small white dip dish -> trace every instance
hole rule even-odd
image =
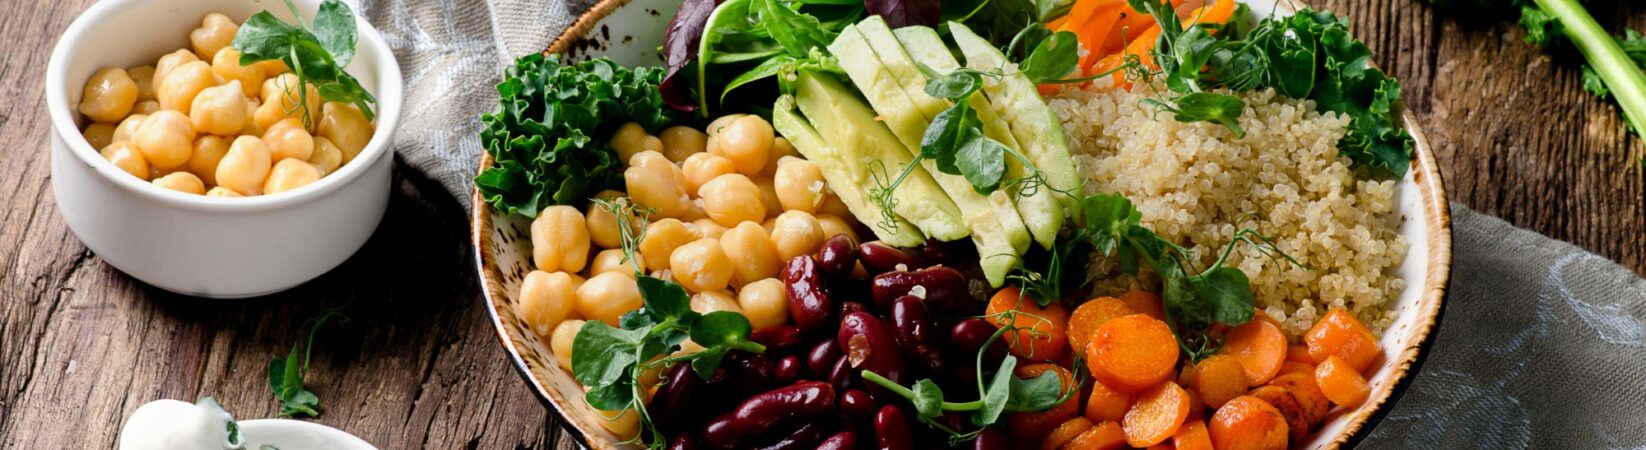
[[[266,445],[283,450],[378,450],[375,446],[351,434],[326,426],[304,421],[280,419],[258,419],[238,421],[247,450],[257,450]]]
[[[283,20],[292,21],[291,13],[280,1],[220,0],[103,0],[93,5],[70,25],[54,49],[47,70],[45,98],[52,125],[51,150],[52,187],[59,210],[72,231],[98,256],[132,277],[165,290],[202,297],[237,298],[268,294],[291,288],[323,274],[344,261],[365,243],[382,219],[388,200],[393,159],[392,144],[401,109],[403,83],[397,59],[377,31],[357,15],[357,55],[346,70],[377,98],[376,134],[354,160],[310,185],[273,195],[241,198],[214,198],[166,190],[127,174],[102,157],[80,134],[85,121],[77,110],[84,83],[97,69],[151,64],[162,54],[188,45],[188,35],[208,12],[224,13],[238,22],[265,9]],[[305,17],[313,17],[319,0],[293,0]]]

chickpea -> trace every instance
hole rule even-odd
[[[719,147],[718,141],[716,136],[710,135],[705,144],[705,153],[718,156],[723,156],[724,154]]]
[[[617,216],[610,210],[591,200],[587,207],[586,223],[592,242],[602,248],[613,249],[622,247],[622,235]],[[593,199],[603,202],[612,202],[624,195],[620,191],[606,190],[597,194]],[[629,219],[633,219],[632,215]]]
[[[260,103],[258,107],[254,109],[252,116],[251,124],[246,128],[256,130],[266,130],[281,121],[292,117],[287,115],[286,112],[281,110],[277,103]],[[243,134],[249,134],[261,136],[264,131],[259,131],[256,133],[244,133],[248,130],[242,130]]]
[[[678,218],[684,222],[694,222],[708,217],[704,209],[702,199],[692,199],[687,209],[681,213]]]
[[[701,218],[690,222],[693,230],[699,238],[714,239],[718,241],[728,229],[708,218]]]
[[[720,311],[726,311],[742,313],[741,307],[735,297],[729,291],[717,290],[697,293],[691,296],[689,305],[692,311],[702,314]]]
[[[264,60],[252,65],[262,70],[266,77],[271,77],[280,75],[285,73],[290,72],[290,68],[281,60]]]
[[[116,130],[116,126],[105,123],[94,123],[86,127],[82,134],[84,139],[95,149],[101,149],[108,146],[114,142],[113,137]]]
[[[245,126],[238,134],[243,135],[260,136],[264,133],[265,128],[259,125],[259,118],[258,114],[262,111],[260,100],[253,98],[248,98],[246,102],[248,119]],[[270,123],[278,122],[278,120],[272,120]]]
[[[262,138],[271,155],[271,159],[277,162],[288,158],[306,161],[314,152],[314,139],[304,128],[299,119],[289,118],[276,123],[265,131]]]
[[[658,136],[663,147],[665,156],[672,161],[682,162],[692,155],[699,154],[705,150],[707,135],[693,128],[685,126],[672,126],[661,131]]]
[[[239,27],[233,20],[223,14],[211,13],[203,17],[201,27],[194,29],[190,34],[190,39],[193,50],[201,59],[210,59],[222,49],[230,45],[238,31]]]
[[[819,167],[816,163],[806,160],[792,159],[786,160],[778,167],[774,181],[777,195],[783,209],[801,211],[815,214],[825,198],[826,185]]]
[[[310,84],[301,84],[303,91],[299,90],[300,81],[295,74],[285,73],[265,80],[260,90],[261,102],[264,108],[272,107],[274,112],[281,114],[280,118],[293,117],[311,125],[318,121],[322,100],[317,88]],[[327,136],[342,149],[347,150],[335,137]],[[260,120],[258,124],[266,129],[272,122],[265,124]],[[306,110],[300,109],[299,105],[306,106]]]
[[[237,136],[250,119],[247,115],[246,99],[241,93],[240,82],[236,80],[215,87],[207,88],[194,97],[190,109],[190,117],[195,130],[201,133],[207,133],[222,136]]]
[[[830,192],[824,199],[818,210],[822,213],[844,218],[855,217],[846,204],[837,196]]]
[[[303,160],[287,158],[275,163],[263,186],[263,194],[269,195],[296,189],[319,180],[321,176],[319,169]]]
[[[322,137],[313,137],[314,149],[307,162],[316,166],[320,171],[323,178],[326,175],[334,172],[341,166],[342,160],[342,154],[340,150],[326,138]]]
[[[589,272],[591,276],[597,275],[607,272],[617,272],[631,278],[635,278],[636,266],[645,268],[645,258],[638,253],[634,255],[635,261],[626,260],[626,256],[622,249],[608,249],[598,252],[591,262]]]
[[[774,227],[776,221],[776,217],[767,218],[767,219],[761,223],[762,228],[769,234],[771,233]]]
[[[205,195],[208,197],[232,198],[243,197],[243,195],[230,189],[220,186],[216,186],[207,191]]]
[[[583,214],[574,207],[565,205],[556,205],[540,211],[531,226],[534,262],[539,270],[554,271],[579,272],[586,265],[589,253],[589,235]]]
[[[793,145],[790,141],[783,137],[775,137],[773,143],[771,154],[771,158],[772,164],[768,164],[769,167],[775,169],[775,163],[786,157],[804,158]]]
[[[221,79],[227,81],[239,81],[242,96],[252,98],[258,98],[266,76],[262,70],[254,65],[244,66],[240,64],[241,52],[231,47],[226,47],[216,53],[211,60],[212,72]]]
[[[641,144],[643,151],[652,151],[661,153],[665,150],[659,137],[647,135],[641,138]]]
[[[261,139],[254,136],[240,136],[232,142],[228,151],[218,163],[215,173],[215,179],[218,185],[244,195],[261,195],[264,182],[270,173],[272,165],[269,154]]]
[[[776,190],[774,180],[770,177],[761,176],[752,180],[760,192],[762,205],[764,205],[767,217],[774,217],[784,211],[779,197]]]
[[[148,65],[130,67],[126,69],[127,74],[136,85],[138,91],[137,100],[140,102],[148,100],[156,100],[155,93],[155,81],[156,67]]]
[[[553,330],[571,314],[575,302],[577,290],[584,281],[580,277],[562,272],[549,272],[533,270],[522,280],[516,312],[539,336],[547,337],[551,335]]]
[[[126,142],[115,142],[102,150],[100,154],[121,170],[143,180],[148,180],[150,176],[150,166],[142,154]]]
[[[711,137],[719,135],[729,125],[733,122],[748,115],[744,114],[730,114],[718,118],[712,121],[705,130],[706,134]]]
[[[645,150],[642,142],[647,134],[642,126],[634,122],[629,122],[619,127],[608,142],[609,146],[617,152],[621,161],[630,161],[635,154]]]
[[[640,308],[643,304],[637,283],[635,279],[616,272],[606,272],[592,277],[583,283],[577,290],[577,311],[590,320],[598,320],[613,326],[618,326],[620,317],[624,314]]]
[[[790,319],[786,289],[782,281],[775,278],[765,278],[745,285],[739,290],[738,301],[741,311],[749,321],[754,329],[758,329],[786,324]]]
[[[726,289],[733,272],[731,262],[716,240],[704,238],[678,247],[669,257],[670,269],[675,279],[687,289],[693,292],[702,292]]]
[[[737,119],[731,123],[717,136],[719,149],[722,155],[730,159],[740,172],[746,174],[758,174],[769,161],[775,135],[773,128],[766,120],[758,116],[749,115]]]
[[[78,108],[82,115],[93,121],[103,123],[116,123],[129,114],[137,99],[138,93],[136,84],[122,68],[105,68],[94,73],[87,81],[83,88],[81,101]]]
[[[818,214],[816,218],[822,230],[826,240],[837,235],[846,235],[855,243],[861,242],[850,222],[838,216],[830,214]]]
[[[223,155],[229,154],[229,138],[218,136],[213,136],[208,134],[194,140],[194,152],[189,154],[189,172],[192,172],[208,185],[217,185],[217,163],[223,162]]]
[[[212,73],[208,64],[200,61],[192,61],[181,65],[167,73],[156,92],[159,101],[162,108],[188,114],[195,96],[205,89],[217,84],[216,75]]]
[[[572,370],[572,358],[574,347],[575,337],[585,323],[585,320],[572,319],[563,321],[554,327],[550,339],[550,348],[556,359],[559,366],[564,370],[568,371]]]
[[[636,154],[629,162],[630,166],[625,170],[624,177],[627,191],[632,199],[639,204],[654,208],[661,217],[679,217],[691,207],[691,200],[686,193],[681,170],[660,153],[648,150]]]
[[[786,261],[794,257],[812,253],[820,247],[825,239],[822,229],[815,217],[810,214],[799,211],[788,211],[776,217],[771,234],[771,239],[776,247],[780,257]]]
[[[705,153],[697,153],[691,155],[684,160],[681,169],[685,180],[687,192],[695,194],[702,185],[718,176],[736,172],[730,160],[721,156]]]
[[[639,432],[639,414],[632,409],[627,409],[620,411],[608,411],[595,409],[595,414],[600,426],[617,437],[621,440],[628,440],[637,437]]]
[[[648,269],[654,271],[670,268],[670,258],[677,248],[685,244],[697,240],[697,236],[687,228],[685,224],[676,219],[668,218],[651,223],[647,228],[641,241],[638,246]]]
[[[181,192],[199,195],[205,194],[206,190],[204,182],[192,173],[181,171],[169,173],[153,180],[153,184],[160,187]]]
[[[136,135],[138,130],[148,115],[142,114],[133,114],[122,120],[116,128],[112,136],[112,142],[130,142]]]
[[[136,103],[133,108],[132,113],[134,114],[149,115],[158,112],[162,109],[157,100],[144,100]]]
[[[765,205],[758,186],[747,177],[741,174],[727,174],[715,178],[702,186],[698,191],[698,196],[703,199],[704,210],[709,217],[718,223],[730,227],[745,221],[759,221],[766,217]]]
[[[158,99],[158,94],[161,85],[166,76],[174,69],[186,63],[200,61],[200,58],[190,51],[185,49],[180,49],[159,58],[152,76],[151,87],[156,95],[155,99]]]
[[[744,222],[728,230],[720,237],[720,245],[724,254],[728,257],[734,273],[734,285],[740,285],[761,279],[777,276],[782,267],[783,261],[769,236],[769,232],[754,222]]]
[[[192,142],[195,137],[195,132],[189,118],[179,111],[165,110],[147,117],[139,127],[132,141],[154,168],[164,170],[179,168],[186,163],[192,152]]]
[[[329,140],[342,151],[344,164],[351,161],[368,145],[375,131],[374,124],[365,118],[364,114],[354,105],[335,102],[326,102],[323,107],[316,134]]]

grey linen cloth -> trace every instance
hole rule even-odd
[[[1630,271],[1593,254],[1453,204],[1455,263],[1443,320],[1419,374],[1393,408],[1361,446],[1365,448],[1646,448],[1646,283]],[[440,182],[465,207],[469,206],[471,183],[482,150],[478,142],[479,114],[496,109],[496,85],[502,68],[516,56],[542,50],[593,1],[566,3],[556,0],[364,0],[358,5],[393,46],[406,78],[408,97],[396,144],[400,157],[411,167]]]

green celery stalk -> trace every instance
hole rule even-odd
[[[1646,137],[1646,104],[1646,76],[1616,42],[1576,0],[1534,0],[1538,7],[1559,19],[1567,35],[1602,79],[1622,109],[1625,117],[1636,133]]]

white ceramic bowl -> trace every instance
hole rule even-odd
[[[266,445],[285,450],[378,450],[375,446],[351,434],[323,425],[304,421],[281,419],[258,419],[237,421],[242,433],[246,449],[259,449]]]
[[[126,174],[105,159],[83,139],[80,130],[83,120],[77,109],[84,83],[97,69],[152,64],[163,54],[189,45],[188,35],[208,12],[224,13],[239,22],[264,8],[289,23],[292,14],[279,1],[221,0],[102,0],[92,6],[70,25],[53,51],[47,71],[45,96],[52,124],[52,186],[59,209],[68,225],[87,247],[110,264],[137,279],[163,289],[202,297],[235,298],[268,294],[291,288],[325,273],[352,255],[374,232],[387,206],[392,164],[392,144],[401,109],[403,84],[397,60],[378,32],[357,15],[358,51],[347,71],[378,98],[375,136],[354,160],[313,184],[275,195],[240,198],[211,198],[166,190]],[[293,0],[306,17],[312,17],[319,0]]]
[[[1409,242],[1408,254],[1396,271],[1407,283],[1394,305],[1398,317],[1380,339],[1386,355],[1370,371],[1368,400],[1356,408],[1334,408],[1307,442],[1293,442],[1293,448],[1330,449],[1353,446],[1366,437],[1415,375],[1425,355],[1433,329],[1438,323],[1451,270],[1451,232],[1448,202],[1438,168],[1420,126],[1409,112],[1402,112],[1402,123],[1415,138],[1416,156],[1406,176],[1398,185],[1397,203],[1401,219],[1400,232]],[[475,191],[471,228],[484,289],[500,339],[534,392],[557,412],[567,430],[589,447],[602,450],[639,448],[602,429],[583,398],[583,391],[568,371],[559,368],[545,339],[539,338],[514,311],[521,282],[532,266],[528,219],[503,215],[490,208]],[[665,29],[682,0],[602,0],[556,40],[547,52],[564,54],[574,60],[605,56],[625,65],[659,65],[661,60],[657,52]],[[1242,0],[1259,15],[1292,13],[1289,0]],[[482,170],[491,164],[489,157],[481,159]]]

